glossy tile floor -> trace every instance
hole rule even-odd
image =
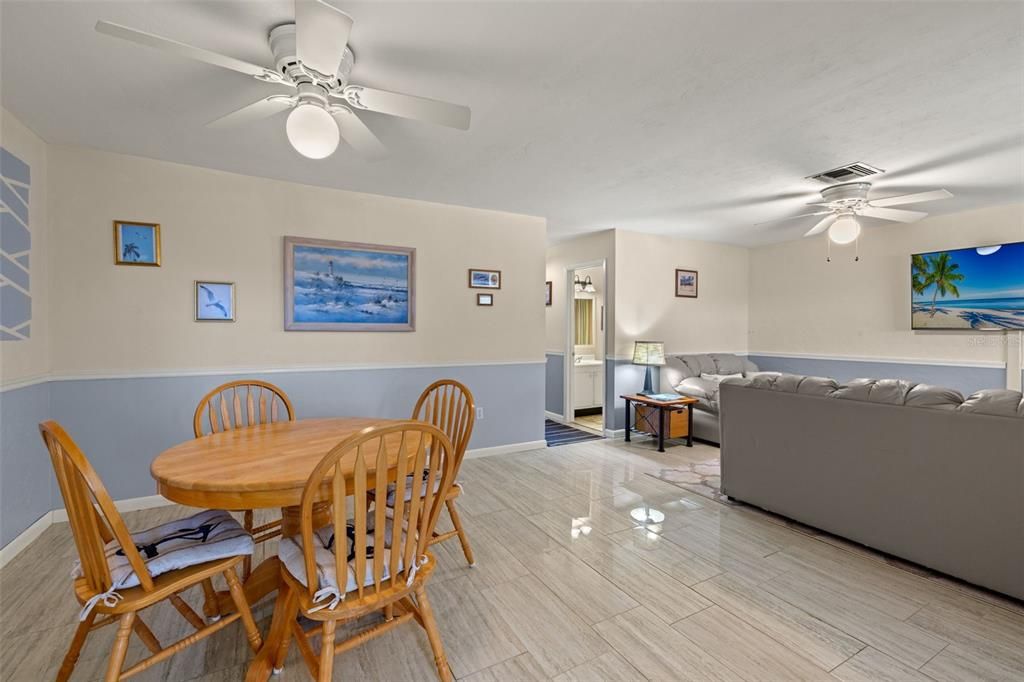
[[[657,454],[649,444],[602,440],[526,453],[465,461],[461,478],[467,491],[459,502],[480,565],[468,569],[456,541],[437,547],[439,567],[429,588],[454,676],[466,680],[788,680],[792,679],[891,680],[1007,680],[1024,678],[1024,604],[944,579],[899,567],[868,551],[743,506],[728,506],[691,494],[647,474],[689,461],[706,460],[717,451],[703,444]],[[67,578],[74,553],[66,524],[52,528],[0,572],[0,680],[52,680],[73,630],[77,610]],[[336,680],[435,680],[430,651],[422,629],[407,625],[337,658]],[[234,626],[133,679],[224,681],[242,679],[250,654],[240,627]],[[73,679],[88,680],[101,678],[114,629],[106,628],[91,635]],[[161,640],[169,643],[187,631],[183,620],[165,604],[143,615]],[[188,512],[179,506],[126,514],[132,528],[151,525]],[[293,648],[280,682],[309,679]],[[270,599],[255,610],[262,627],[269,625]],[[142,654],[142,646],[134,639],[129,662]]]

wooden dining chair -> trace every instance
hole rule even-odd
[[[412,419],[429,423],[439,428],[449,437],[453,445],[456,477],[461,466],[474,427],[476,412],[472,392],[462,383],[448,378],[435,382],[426,388],[420,396],[413,410]],[[475,567],[475,561],[468,538],[454,501],[463,493],[463,487],[453,478],[453,484],[446,494],[445,502],[454,530],[434,535],[431,544],[458,537],[468,564]],[[389,505],[394,499],[393,495],[389,497]]]
[[[46,421],[38,427],[49,452],[67,512],[80,563],[75,572],[74,591],[82,606],[80,621],[57,676],[58,682],[68,680],[89,632],[117,621],[118,626],[105,677],[106,682],[127,678],[150,667],[241,619],[252,651],[258,651],[262,641],[235,570],[245,550],[252,551],[252,539],[227,513],[208,511],[174,523],[177,532],[153,537],[164,527],[131,534],[101,481],[82,451],[56,421]],[[178,595],[185,590],[209,581],[219,573],[227,582],[236,611],[209,625]],[[167,599],[196,631],[164,648],[138,614],[141,610]],[[136,633],[152,655],[122,671],[131,633]],[[188,524],[199,517],[211,522]]]
[[[455,454],[449,438],[433,425],[410,421],[387,426],[367,428],[340,443],[325,456],[308,479],[301,499],[300,536],[283,538],[279,547],[283,581],[268,638],[268,647],[278,643],[273,657],[275,670],[282,669],[292,637],[313,677],[322,682],[331,680],[334,656],[413,619],[426,630],[440,680],[450,681],[452,677],[425,587],[436,563],[428,548],[444,501],[443,493],[454,479]],[[385,620],[341,642],[335,642],[336,625],[383,610]],[[331,499],[331,523],[321,528],[314,528],[314,502]],[[424,490],[405,501],[407,475],[412,472],[425,472]],[[383,498],[392,484],[398,494],[394,508],[377,504],[368,512],[370,494]],[[304,632],[296,614],[321,624]],[[345,496],[353,496],[353,519],[347,519]],[[321,635],[319,654],[312,649],[311,640]]]
[[[214,388],[201,399],[195,411],[193,420],[194,432],[196,439],[212,433],[287,420],[295,421],[294,408],[285,392],[274,384],[257,380],[240,380],[226,383]],[[282,520],[278,519],[254,527],[254,511],[243,510],[243,527],[254,536],[254,541],[258,544],[279,536]],[[251,572],[251,557],[243,562],[243,580],[248,578]]]

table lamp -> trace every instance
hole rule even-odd
[[[640,391],[640,395],[650,395],[654,394],[652,383],[652,372],[651,367],[665,365],[664,346],[664,342],[646,341],[635,341],[632,363],[636,365],[646,365],[646,370],[644,388]]]

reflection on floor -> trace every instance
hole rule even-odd
[[[578,425],[595,430],[600,433],[603,433],[604,428],[603,421],[603,416],[600,412],[596,414],[580,415],[575,417],[574,421]]]
[[[647,443],[596,440],[566,447],[466,460],[460,478],[466,490],[459,504],[479,565],[467,568],[457,541],[435,546],[438,567],[428,587],[454,675],[464,680],[784,680],[816,678],[925,680],[1018,679],[1024,666],[1024,604],[940,577],[915,573],[887,563],[874,553],[741,505],[729,507],[656,478],[660,472],[711,460],[718,450],[701,444],[659,454]],[[75,554],[67,524],[53,526],[0,572],[0,675],[5,681],[54,679],[79,611],[67,576]],[[422,629],[406,625],[337,657],[335,680],[435,680],[431,653]],[[156,680],[223,682],[242,679],[250,654],[240,627],[234,624],[187,651],[133,678],[145,682]],[[73,680],[101,679],[114,631],[110,626],[90,635]],[[183,619],[166,603],[142,615],[163,643],[187,633]],[[190,512],[178,506],[126,514],[130,527],[144,527]],[[279,682],[309,679],[294,647]],[[268,627],[272,599],[255,609],[261,627]],[[134,638],[128,660],[142,656],[143,646]],[[198,607],[198,589],[183,596]]]

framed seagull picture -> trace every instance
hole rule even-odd
[[[210,321],[235,322],[235,284],[231,282],[195,281],[195,321],[200,322]]]

